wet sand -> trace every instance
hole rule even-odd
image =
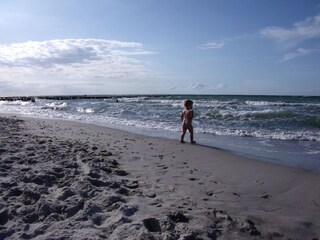
[[[178,143],[179,136],[174,140],[148,137],[92,125],[68,121],[48,120],[2,115],[0,117],[0,239],[320,239],[320,174],[293,168],[275,165],[238,156],[228,152],[196,145]]]

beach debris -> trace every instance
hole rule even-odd
[[[264,181],[256,180],[255,183],[259,185],[263,185],[264,183]]]
[[[265,199],[269,199],[271,196],[268,194],[266,194],[262,196],[259,198]]]
[[[222,189],[222,191],[218,191],[216,192],[215,190],[211,190],[206,192],[208,196],[212,196],[218,194],[220,194],[224,192]]]
[[[106,150],[102,150],[99,155],[102,156],[111,156],[114,155],[110,152]]]
[[[318,207],[320,207],[320,206],[316,201],[312,200],[313,203]]]
[[[233,195],[240,197],[240,194],[233,192]]]
[[[200,179],[192,177],[188,179],[191,181],[195,181]]]
[[[208,191],[205,193],[209,196],[213,196],[214,192],[214,190],[210,190],[212,191]]]
[[[282,207],[278,208],[272,209],[269,210],[263,209],[262,210],[266,212],[271,212],[278,211],[282,209]]]

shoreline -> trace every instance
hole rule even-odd
[[[13,118],[11,114],[0,114],[1,123],[4,128],[1,132],[6,131],[8,123],[12,130],[1,135],[1,167],[10,167],[11,173],[1,178],[1,184],[17,181],[15,188],[17,192],[26,187],[38,192],[41,196],[28,205],[23,203],[25,193],[13,197],[9,186],[0,198],[0,213],[7,216],[7,222],[3,226],[12,231],[10,236],[6,233],[8,238],[25,234],[40,239],[50,236],[66,233],[73,239],[82,234],[88,237],[98,234],[115,239],[129,239],[133,236],[138,239],[142,237],[160,239],[183,239],[183,237],[210,239],[249,239],[305,239],[320,238],[320,206],[319,186],[320,174],[306,170],[269,163],[238,156],[226,151],[198,145],[182,144],[177,140],[149,137],[91,124],[69,121],[18,116]],[[34,186],[34,176],[39,176],[43,167],[43,158],[47,153],[46,164],[49,168],[53,165],[64,173],[64,182],[57,179],[53,186],[46,186],[49,174],[42,176],[42,180]],[[26,223],[22,216],[23,210],[34,209],[30,215],[38,215]],[[110,163],[117,161],[117,167],[108,167],[106,171],[101,170],[101,158]],[[28,169],[29,178],[17,182],[18,174],[24,168]],[[54,211],[60,205],[64,205],[73,213]],[[41,201],[46,201],[49,215],[43,215],[39,209],[45,208]],[[9,213],[15,207],[22,212],[15,217]],[[65,166],[71,163],[75,172],[68,172]],[[17,157],[21,160],[17,167],[12,155]],[[116,209],[111,209],[106,205],[106,201],[110,203]],[[43,228],[41,233],[35,231],[39,225]],[[19,224],[24,226],[28,224],[29,228],[17,228]],[[68,229],[63,227],[66,223],[73,226]],[[25,155],[27,159],[21,159],[20,155]],[[0,236],[5,231],[0,228]],[[37,188],[47,187],[46,191]],[[109,181],[110,185],[100,183]],[[112,203],[113,198],[120,200]],[[100,162],[96,167],[95,162]]]
[[[200,139],[196,145],[222,151],[227,152],[233,155],[239,156],[253,160],[268,163],[275,164],[275,165],[299,169],[316,173],[320,173],[320,167],[319,163],[313,163],[314,159],[307,158],[303,165],[299,162],[296,161],[302,157],[295,157],[289,161],[286,160],[288,156],[280,153],[280,151],[277,156],[272,153],[272,156],[267,156],[268,151],[261,153],[261,146],[257,147],[259,145],[250,145],[255,143],[257,141],[265,141],[265,139],[261,139],[259,140],[253,139],[249,141],[246,138],[247,144],[252,147],[245,150],[243,145],[237,145],[243,141],[239,138],[244,138],[237,136],[216,136],[216,138],[220,140],[216,140],[211,145],[205,137],[204,139],[205,134],[196,134],[196,137]],[[104,125],[99,122],[87,122],[79,120],[72,119],[49,118],[32,116],[25,114],[1,113],[0,112],[0,116],[15,116],[23,118],[33,118],[46,120],[53,121],[55,120],[60,121],[65,121],[76,122],[82,124],[86,124],[113,130],[127,132],[125,133],[140,135],[145,137],[165,139],[166,140],[174,141],[180,137],[180,132],[174,134],[166,130],[164,132],[162,131],[156,130],[154,134],[151,129],[144,130],[139,128],[135,130],[130,130],[130,126],[123,126],[123,128],[119,127],[122,125],[112,124]],[[294,153],[289,153],[289,158],[294,156]],[[280,140],[272,140],[275,141],[282,141]]]
[[[194,122],[197,143],[230,151],[238,155],[261,160],[300,168],[320,171],[320,162],[317,155],[319,151],[319,132],[317,128],[317,107],[319,99],[306,99],[282,97],[272,98],[260,96],[243,96],[239,97],[229,96],[211,96],[205,97],[193,96],[196,103],[196,116]],[[181,110],[181,103],[185,97],[181,94],[174,97],[155,97],[149,98],[139,97],[132,99],[119,99],[118,104],[115,99],[103,101],[97,100],[84,100],[60,101],[40,100],[33,103],[16,102],[12,103],[0,102],[2,111],[13,114],[20,113],[41,118],[74,120],[127,131],[143,135],[175,139],[179,137],[181,131],[180,120],[177,115]]]

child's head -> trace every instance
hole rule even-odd
[[[184,101],[184,107],[187,109],[192,109],[193,105],[193,101],[188,99]]]

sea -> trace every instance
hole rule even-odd
[[[320,172],[320,97],[298,96],[260,96],[226,95],[175,95],[159,96],[138,95],[95,99],[54,100],[36,98],[36,102],[14,101],[0,101],[0,113],[21,114],[39,118],[70,120],[99,125],[145,135],[179,140],[181,131],[181,122],[179,114],[183,109],[183,101],[188,98],[194,101],[194,116],[193,125],[197,144],[228,151],[257,160],[266,161],[313,171]],[[190,140],[186,134],[186,140]]]

